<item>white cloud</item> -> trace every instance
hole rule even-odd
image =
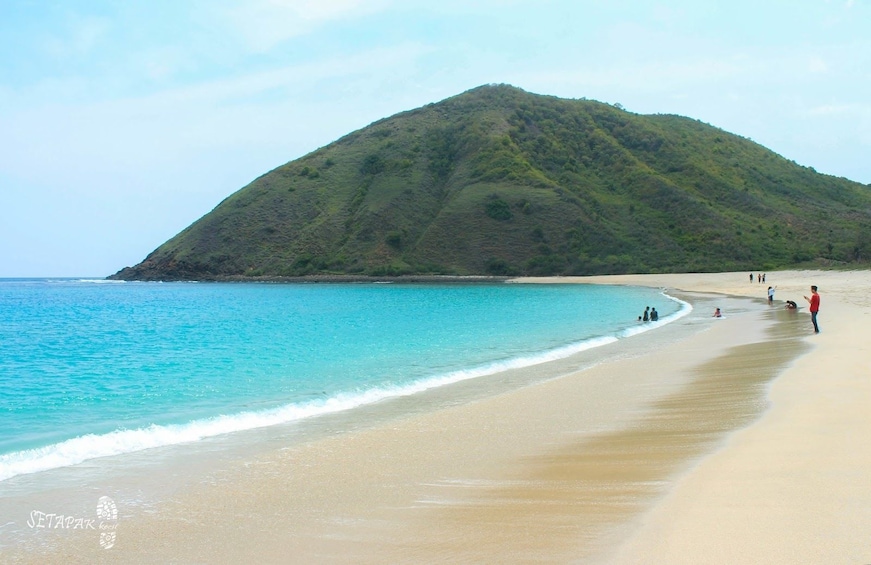
[[[865,146],[871,146],[871,105],[854,103],[852,104],[832,104],[815,106],[808,109],[806,115],[813,118],[818,118],[830,125],[834,122],[849,123],[848,127],[842,129],[839,135],[843,136],[845,131],[855,128],[856,135],[853,142]]]
[[[810,116],[838,116],[855,112],[857,109],[856,105],[844,104],[838,105],[831,104],[827,105],[821,105],[813,107],[807,110],[806,114]]]
[[[293,143],[307,151],[335,138],[315,139],[311,135],[336,136],[347,133],[347,126],[335,123],[336,115],[348,120],[348,107],[361,116],[361,104],[374,121],[384,109],[371,103],[396,72],[407,75],[427,48],[416,44],[402,44],[390,49],[374,49],[349,57],[317,61],[161,91],[153,95],[86,104],[32,104],[27,93],[15,93],[10,106],[0,110],[0,171],[34,182],[50,183],[62,173],[65,178],[86,179],[94,174],[111,175],[139,168],[157,170],[174,162],[181,162],[203,152],[271,146],[279,153]],[[389,93],[381,99],[401,93]],[[365,125],[354,120],[356,127]]]
[[[562,91],[566,86],[580,89],[589,88],[604,88],[646,92],[674,90],[693,83],[707,84],[725,81],[751,72],[758,63],[739,57],[720,59],[700,59],[669,63],[654,63],[638,65],[628,65],[604,68],[592,67],[573,70],[553,70],[522,72],[515,75],[518,84],[536,84],[540,88],[558,88]]]
[[[284,42],[295,37],[311,33],[329,22],[353,18],[376,13],[384,9],[389,3],[385,0],[248,0],[221,12],[220,17],[225,25],[235,32],[253,52],[267,52]]]
[[[258,104],[256,97],[281,90],[285,97],[296,97],[321,81],[382,73],[388,78],[392,69],[412,64],[417,59],[431,50],[420,44],[405,43],[388,48],[373,49],[350,56],[320,60],[264,71],[249,73],[226,79],[216,80],[169,90],[135,101],[135,105],[152,106],[165,106],[188,104],[197,109],[206,105],[210,107],[242,103]],[[320,92],[320,98],[330,98],[330,92]]]
[[[817,56],[812,56],[808,63],[808,68],[810,72],[815,73],[823,73],[827,71],[828,67],[825,61],[821,57]]]
[[[63,33],[48,37],[43,44],[45,50],[51,55],[57,58],[64,59],[72,57],[80,57],[91,53],[100,42],[110,28],[109,19],[97,17],[77,17],[70,20]]]
[[[172,46],[161,46],[147,49],[136,53],[131,57],[129,65],[138,75],[147,77],[153,81],[160,82],[174,77],[184,70],[188,70],[194,67],[191,57],[185,50]]]

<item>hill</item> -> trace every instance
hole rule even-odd
[[[867,262],[871,255],[871,187],[800,166],[755,143],[693,119],[672,115],[638,115],[601,102],[536,95],[508,85],[490,85],[378,121],[262,176],[221,202],[216,208],[152,252],[142,263],[119,271],[113,279],[174,280],[299,276],[318,274],[363,275],[440,274],[534,275],[751,270]]]

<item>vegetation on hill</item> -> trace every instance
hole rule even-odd
[[[317,274],[375,275],[434,274],[542,275],[747,270],[867,262],[871,257],[871,187],[804,168],[749,140],[692,119],[671,115],[637,115],[600,102],[535,95],[507,85],[491,85],[382,120],[259,177],[153,252],[141,263],[113,276],[125,279],[206,279],[233,276],[299,276]]]

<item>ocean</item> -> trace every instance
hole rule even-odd
[[[84,279],[0,279],[0,480],[72,465],[97,458],[196,441],[229,433],[304,420],[503,371],[557,359],[664,325],[688,313],[691,307],[654,289],[610,286],[543,284],[398,284],[142,283]],[[658,323],[637,322],[646,305],[661,312]]]

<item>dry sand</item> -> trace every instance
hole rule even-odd
[[[747,273],[595,277],[539,281],[645,285],[696,292],[694,318],[598,349],[591,368],[589,358],[529,369],[563,376],[528,386],[428,410],[408,410],[420,398],[393,403],[394,415],[355,429],[251,456],[213,472],[153,510],[119,522],[115,548],[103,550],[87,536],[72,536],[46,553],[5,554],[25,561],[197,563],[277,562],[296,563],[871,563],[871,480],[869,359],[864,338],[871,303],[865,293],[871,284],[871,272],[777,272],[768,274],[766,284],[749,283]],[[822,334],[813,336],[804,300],[810,283],[820,286]],[[805,307],[804,311],[787,313],[779,302],[790,297]],[[496,376],[490,383],[524,380],[523,371]],[[764,303],[768,284],[777,286],[775,307]],[[713,305],[724,307],[726,319],[711,320]],[[754,301],[730,299],[727,295],[753,297]]]

